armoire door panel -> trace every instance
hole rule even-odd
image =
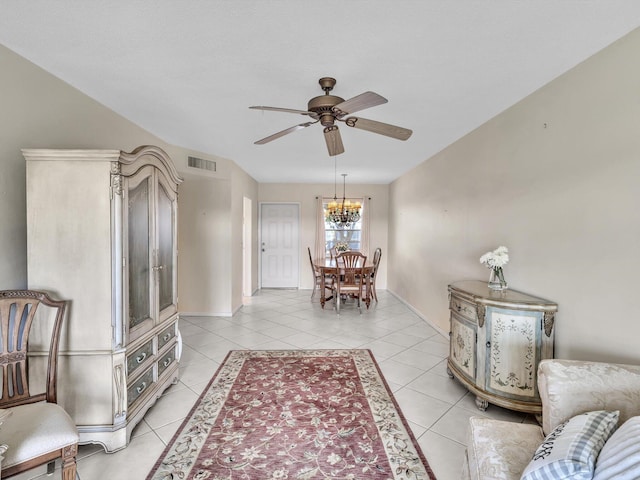
[[[137,185],[129,189],[127,206],[128,256],[128,271],[129,329],[134,328],[153,316],[151,309],[151,268],[150,260],[152,255],[149,240],[151,231],[150,204],[150,177],[146,177]]]

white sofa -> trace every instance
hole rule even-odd
[[[620,437],[625,433],[629,438],[629,430],[633,435],[632,440],[635,444],[622,453],[615,453],[619,457],[613,462],[631,464],[629,473],[610,475],[600,475],[601,478],[637,479],[640,468],[640,418],[626,421],[633,417],[640,416],[640,366],[551,359],[542,361],[539,366],[538,383],[542,404],[542,425],[501,421],[478,416],[470,418],[465,463],[462,476],[464,480],[519,480],[546,436],[561,424],[581,413],[603,410],[619,412],[618,427],[627,421],[624,432],[622,428],[616,438],[610,437],[612,443],[620,444]],[[599,459],[596,452],[596,480]]]

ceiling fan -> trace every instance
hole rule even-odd
[[[387,99],[373,92],[368,91],[347,100],[329,93],[336,84],[336,79],[329,77],[319,78],[319,84],[326,94],[310,99],[306,110],[301,110],[263,106],[251,106],[250,109],[286,112],[309,116],[313,121],[302,123],[286,129],[254,142],[256,144],[265,144],[295,131],[302,129],[319,122],[324,128],[324,135],[330,157],[344,152],[341,135],[336,122],[344,122],[347,126],[364,130],[405,141],[412,135],[412,130],[376,121],[353,116],[343,118],[348,115],[377,105],[387,103]]]

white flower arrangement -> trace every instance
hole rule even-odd
[[[503,267],[509,262],[508,250],[506,246],[501,246],[493,251],[486,253],[480,257],[480,262],[492,270],[491,278],[489,284],[489,288],[496,290],[503,290],[507,288],[507,283],[504,278]]]
[[[486,253],[480,257],[480,263],[484,264],[488,268],[501,268],[507,264],[509,260],[508,252],[508,248],[504,246],[501,246],[493,251]]]
[[[335,247],[338,252],[342,252],[347,251],[349,250],[349,246],[348,242],[336,242]]]

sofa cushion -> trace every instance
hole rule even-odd
[[[559,480],[563,479],[584,480],[592,480],[596,459],[605,442],[611,435],[617,425],[619,415],[619,411],[611,412],[601,410],[577,415],[554,429],[544,440],[523,472],[522,480]]]
[[[538,373],[538,384],[543,410],[543,430],[547,435],[558,425],[579,414],[597,410],[620,411],[619,420],[621,424],[631,417],[640,415],[640,403],[637,396],[640,391],[640,365],[627,365],[571,360],[545,359],[540,362]]]
[[[640,478],[640,416],[636,416],[628,420],[613,433],[602,449],[596,461],[596,465],[593,480],[632,480]]]
[[[495,420],[484,417],[470,417],[467,445],[467,449],[469,476],[472,480],[518,480],[533,454],[544,438],[542,430],[538,425],[528,424],[516,424],[512,422]]]

